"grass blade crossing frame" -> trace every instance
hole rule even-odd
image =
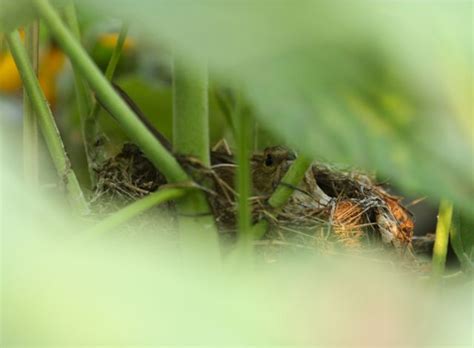
[[[78,213],[83,214],[88,212],[88,206],[76,176],[71,167],[70,162],[65,150],[53,117],[32,67],[28,59],[26,51],[21,41],[19,33],[16,31],[6,35],[7,41],[21,77],[23,83],[35,111],[38,116],[38,121],[54,164],[62,183],[65,185],[68,198],[72,206]]]
[[[136,142],[154,165],[161,170],[169,182],[187,181],[188,176],[180,166],[176,160],[161,144],[139,119],[116,92],[80,44],[62,22],[57,12],[47,0],[32,0],[38,12],[63,50],[69,57],[73,64],[86,80],[104,105],[117,119],[124,130],[131,139]]]

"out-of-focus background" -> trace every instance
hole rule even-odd
[[[441,197],[450,200],[466,221],[464,240],[473,240],[474,199],[474,76],[473,1],[283,1],[186,1],[126,0],[104,1],[76,0],[83,44],[100,69],[105,70],[123,22],[131,26],[114,78],[166,137],[172,137],[172,106],[171,67],[173,54],[186,61],[201,58],[208,62],[210,80],[209,99],[211,145],[225,137],[231,146],[235,143],[218,100],[218,91],[238,86],[257,123],[257,149],[280,143],[332,165],[375,173],[379,181],[389,183],[391,192],[406,197],[405,204],[426,197],[422,202],[411,207],[416,220],[416,234],[434,233],[437,207]],[[75,226],[60,209],[25,191],[17,177],[21,170],[22,88],[15,64],[2,37],[0,45],[0,121],[2,141],[2,202],[3,206],[2,325],[7,344],[147,344],[151,342],[192,344],[196,342],[211,343],[260,344],[267,343],[375,346],[472,343],[472,289],[467,286],[451,289],[440,297],[392,270],[349,262],[334,267],[326,259],[288,266],[254,278],[230,276],[211,280],[207,272],[183,276],[184,282],[175,281],[182,269],[149,266],[157,263],[155,250],[136,263],[144,245],[119,246],[104,258],[100,249],[57,244],[55,230],[75,231]],[[79,123],[71,64],[43,24],[40,33],[39,81],[53,111],[73,167],[83,185],[90,188]],[[29,1],[0,1],[0,32],[27,25],[34,16]],[[119,151],[127,136],[103,109],[99,115],[101,127],[107,136],[107,153],[111,156]],[[40,181],[45,193],[57,177],[43,144]],[[241,284],[254,282],[250,290],[240,288]],[[175,260],[166,258],[161,265],[168,265]],[[104,281],[104,272],[110,275],[111,282]],[[66,1],[56,1],[60,10]],[[283,289],[279,295],[273,294],[275,288]]]

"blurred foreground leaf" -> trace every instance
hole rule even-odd
[[[261,123],[309,155],[328,160],[375,170],[403,188],[408,193],[444,197],[473,213],[472,198],[474,194],[473,159],[472,76],[472,3],[468,1],[444,2],[373,2],[353,1],[349,6],[343,2],[301,1],[170,1],[133,0],[100,1],[83,0],[79,4],[86,10],[126,17],[135,29],[141,32],[143,40],[158,48],[166,45],[185,57],[207,58],[214,73],[224,81],[233,81],[244,87],[247,96],[254,105]]]

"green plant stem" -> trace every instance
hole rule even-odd
[[[86,232],[86,235],[100,235],[108,232],[151,208],[160,204],[183,197],[189,190],[184,188],[163,188],[150,194],[139,200],[129,205],[101,221]]]
[[[253,136],[253,121],[249,113],[243,108],[240,94],[237,98],[235,114],[234,120],[236,121],[237,130],[236,134],[237,152],[237,161],[236,184],[238,195],[238,221],[239,243],[246,254],[250,253],[253,239],[251,233],[252,216],[249,199],[251,195],[251,175],[250,160],[253,143],[252,144]]]
[[[218,89],[214,88],[214,95],[221,112],[225,119],[227,127],[230,129],[232,137],[235,140],[237,136],[236,133],[234,118],[235,117],[234,113],[235,105],[231,100],[230,91],[226,89]]]
[[[306,172],[311,165],[311,161],[305,155],[299,155],[290,167],[287,172],[284,176],[281,182],[284,183],[278,186],[271,196],[268,202],[271,207],[275,209],[282,208],[280,207],[284,206],[294,191],[293,187],[297,187],[303,178]]]
[[[24,109],[23,116],[23,165],[25,182],[29,185],[31,189],[38,188],[39,183],[38,134],[38,124],[36,115],[25,87],[24,89],[23,96],[23,105]],[[38,74],[39,50],[39,22],[36,20],[25,29],[25,48],[34,73],[37,78]]]
[[[161,144],[139,119],[117,93],[82,47],[62,22],[56,11],[47,0],[33,0],[33,4],[41,17],[50,30],[53,35],[78,71],[82,74],[103,104],[115,117],[129,137],[139,145],[141,149],[152,163],[163,173],[169,182],[187,181],[188,176],[175,159]]]
[[[83,140],[91,186],[94,186],[96,179],[96,173],[94,169],[94,162],[93,155],[96,129],[96,125],[89,118],[90,113],[92,106],[92,97],[84,80],[81,75],[80,71],[73,65],[74,78],[77,104],[81,127],[81,134]],[[70,1],[64,10],[65,20],[72,33],[77,41],[81,42],[81,35],[75,8],[74,2]]]
[[[199,62],[190,63],[188,66],[176,58],[173,68],[173,150],[178,154],[195,157],[205,166],[210,166],[209,141],[208,106],[208,81],[206,64]],[[183,255],[193,262],[198,259],[215,263],[219,258],[219,249],[215,224],[208,204],[203,192],[198,191],[190,194],[178,201],[179,220],[181,244]]]
[[[86,84],[80,73],[77,68],[73,64],[73,68],[75,79],[75,85],[77,96],[77,102],[81,120],[83,123],[91,108],[92,102],[92,96],[88,89]],[[74,3],[71,0],[65,8],[64,12],[64,16],[65,20],[76,40],[80,43],[81,41],[81,34]]]
[[[38,121],[49,151],[61,181],[65,186],[68,198],[72,206],[78,213],[83,214],[88,213],[88,206],[76,176],[71,167],[69,159],[66,153],[56,125],[53,117],[32,67],[28,59],[27,53],[21,41],[19,33],[16,31],[6,35],[10,50],[14,59],[21,77],[22,81],[35,112],[38,117]]]
[[[442,199],[439,206],[435,240],[433,251],[432,264],[432,275],[434,279],[438,279],[444,274],[449,238],[449,234],[452,222],[453,206],[452,202]]]
[[[208,100],[208,80],[206,64],[201,62],[194,62],[184,63],[179,59],[175,59],[173,66],[173,148],[178,153],[196,157],[205,165],[210,166],[209,139]]]
[[[252,226],[251,231],[251,236],[252,234],[254,240],[258,240],[262,238],[264,236],[268,229],[270,225],[268,221],[269,220],[266,220],[262,219]]]
[[[297,187],[300,182],[311,165],[311,160],[303,155],[299,155],[296,159],[282,179],[281,181],[283,184],[278,185],[277,189],[273,193],[268,201],[269,206],[275,210],[277,210],[284,206],[294,191],[294,187]],[[269,224],[267,220],[261,220],[251,228],[254,239],[260,239],[265,234]]]

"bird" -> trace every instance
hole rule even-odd
[[[272,146],[264,149],[262,153],[255,153],[251,158],[251,171],[253,190],[256,195],[267,196],[273,193],[291,164],[296,158],[296,156],[294,152],[282,146]]]
[[[124,90],[117,83],[112,83],[115,90],[128,105],[138,118],[162,145],[162,146],[173,154],[188,173],[199,183],[202,171],[211,170],[215,176],[214,178],[220,183],[227,187],[229,191],[234,191],[234,182],[236,163],[233,155],[225,141],[221,141],[210,150],[211,168],[206,168],[198,159],[188,156],[184,156],[173,152],[172,145],[170,141],[159,131],[152,125],[148,118],[140,108]],[[254,153],[250,159],[252,183],[252,191],[255,196],[265,197],[270,196],[280,182],[283,176],[296,156],[292,151],[285,147],[281,146],[272,146],[264,149],[263,151]]]

